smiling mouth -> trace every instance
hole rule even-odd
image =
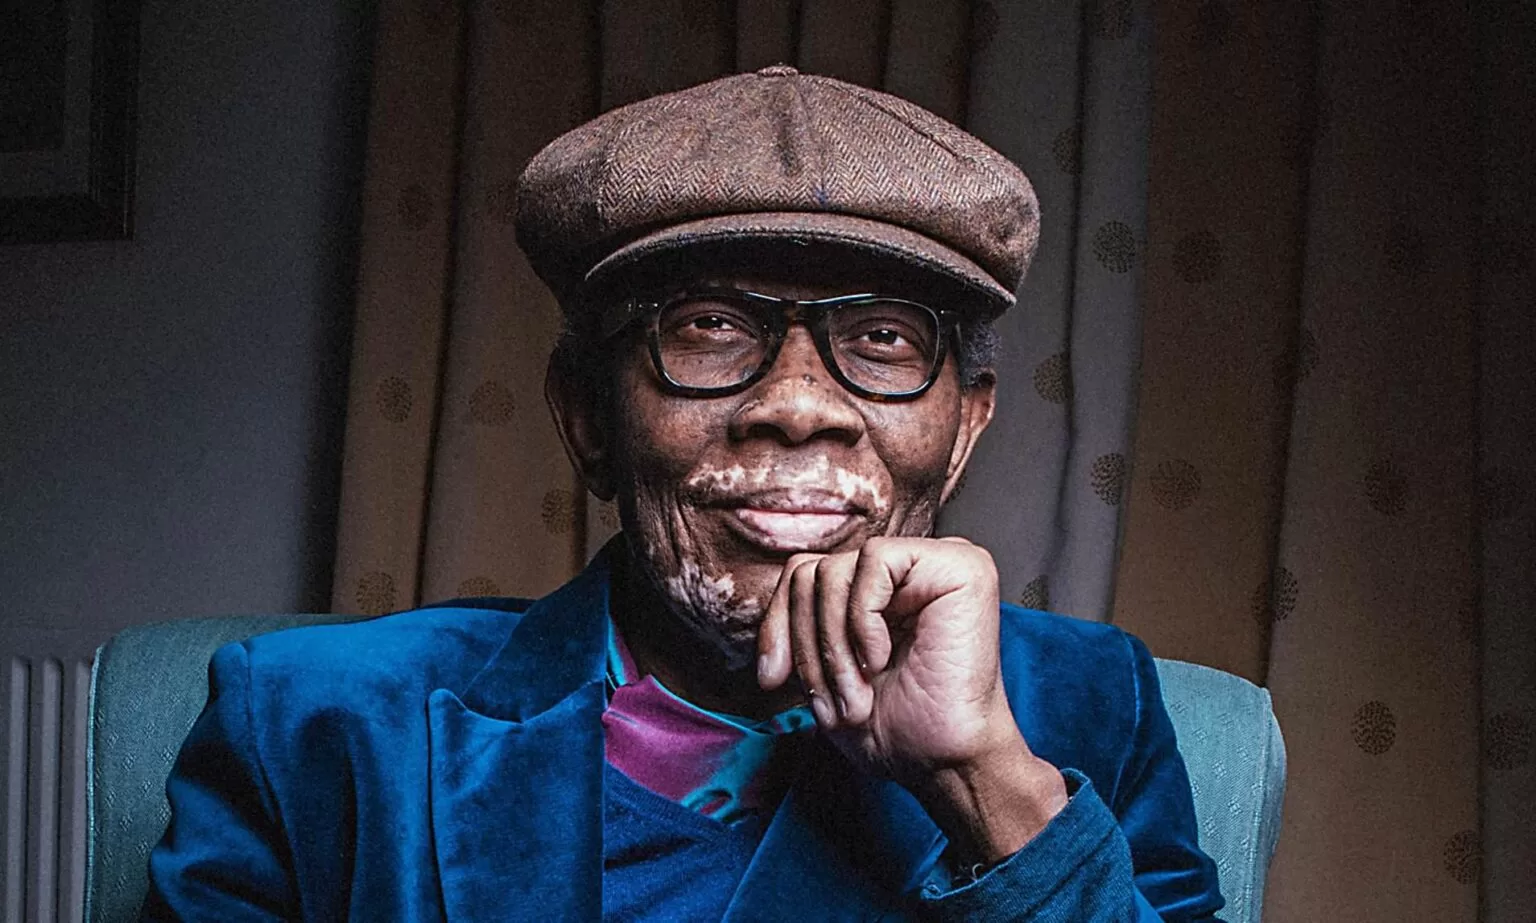
[[[793,553],[827,551],[841,543],[844,534],[858,520],[852,513],[802,512],[738,508],[733,511],[734,519],[745,527],[754,543],[773,551]]]
[[[842,544],[862,523],[861,512],[842,499],[818,493],[809,495],[797,492],[768,492],[740,498],[724,505],[737,532],[751,544],[775,553],[827,552]]]

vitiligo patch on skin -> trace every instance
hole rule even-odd
[[[783,471],[773,468],[756,468],[750,471],[740,464],[724,468],[705,467],[688,478],[684,484],[684,493],[694,500],[706,502],[771,488],[795,489],[812,487],[829,491],[851,505],[865,510],[879,518],[890,502],[874,479],[834,465],[823,455],[811,466],[799,470]]]
[[[648,537],[641,545],[644,568],[667,599],[673,612],[690,626],[693,633],[720,651],[732,668],[747,668],[755,652],[757,630],[767,605],[766,587],[744,592],[732,572],[686,550],[692,537],[688,528],[676,528],[660,543]],[[874,522],[885,522],[891,505],[888,494],[877,480],[833,464],[825,455],[793,470],[782,466],[701,466],[684,479],[677,497],[684,509],[739,499],[763,491],[815,491],[833,495]],[[640,489],[638,511],[659,510],[660,506],[645,502],[647,491]],[[658,521],[668,517],[651,514]]]
[[[694,559],[681,559],[677,573],[661,576],[661,586],[672,605],[673,611],[692,623],[697,634],[712,641],[725,656],[729,666],[734,669],[744,668],[752,657],[758,625],[764,610],[762,602],[754,598],[736,599],[734,578],[729,574],[713,575],[706,573]],[[661,563],[650,549],[646,550],[652,571],[659,573]]]

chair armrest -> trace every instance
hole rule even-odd
[[[170,817],[164,786],[180,746],[204,705],[208,694],[207,668],[213,652],[225,644],[272,631],[304,625],[360,620],[364,616],[287,614],[179,620],[127,628],[97,650],[92,667],[86,754],[86,793],[87,837],[85,919],[91,923],[126,923],[136,919],[148,888],[147,869],[149,852],[163,835]]]
[[[1232,674],[1196,664],[1160,659],[1157,663],[1163,695],[1190,778],[1202,848],[1216,862],[1227,909],[1221,916],[1230,923],[1259,923],[1268,869],[1280,832],[1286,764],[1283,740],[1268,691]]]

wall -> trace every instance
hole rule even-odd
[[[372,16],[363,0],[250,0],[235,5],[143,0],[136,219],[133,241],[0,247],[0,628],[0,781],[4,820],[0,915],[6,920],[80,919],[84,851],[84,724],[89,657],[96,646],[123,627],[156,619],[234,612],[315,610],[327,607],[334,536],[372,32]]]
[[[324,608],[329,590],[371,34],[369,5],[353,0],[259,0],[226,5],[144,0],[142,15],[136,235],[130,242],[0,247],[0,620],[0,655],[81,657],[117,629],[142,621],[199,614]]]

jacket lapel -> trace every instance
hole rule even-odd
[[[427,700],[431,758],[430,807],[446,918],[450,921],[509,920],[600,920],[601,914],[603,760],[601,717],[606,701],[603,685],[608,619],[606,554],[565,587],[534,604],[520,620],[501,649],[461,693],[439,688]]]
[[[905,897],[916,891],[947,842],[913,797],[896,783],[866,777],[846,763],[829,744],[817,740],[798,779],[779,806],[723,919],[756,923],[868,920],[904,916]]]

